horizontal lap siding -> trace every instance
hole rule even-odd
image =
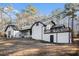
[[[32,38],[38,40],[42,40],[43,30],[43,25],[39,23],[39,25],[37,27],[35,24],[32,28]]]
[[[53,41],[55,41],[52,43],[72,43],[71,33],[69,32],[65,32],[61,33],[52,33],[44,34],[43,36],[43,40],[46,41],[50,42],[50,35],[53,35],[54,37]]]
[[[58,38],[57,42],[60,43],[69,43],[69,32],[65,32],[67,33],[58,33]]]
[[[53,34],[44,34],[43,36],[43,40],[46,41],[50,42],[50,35],[53,35],[54,36],[54,40],[52,41],[56,42],[56,33],[51,33]]]
[[[12,27],[9,27],[6,31],[7,39],[9,35],[10,37],[11,39],[11,36],[14,36],[14,29],[13,31]],[[8,32],[10,31],[10,36]]]

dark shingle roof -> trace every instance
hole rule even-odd
[[[7,27],[12,27],[14,31],[15,30],[18,30],[18,27],[15,25],[8,25],[5,30],[6,33],[6,30],[9,28]]]
[[[44,26],[46,26],[43,22],[39,21],[37,22],[35,22],[31,27],[31,28],[36,24],[40,23]]]

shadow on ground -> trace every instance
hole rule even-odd
[[[79,40],[75,40],[73,44],[54,44],[46,42],[39,41],[30,39],[11,39],[5,40],[7,39],[4,39],[0,40],[0,55],[3,56],[78,56],[79,54]]]

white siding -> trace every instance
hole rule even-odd
[[[20,34],[22,34],[18,31],[13,30],[13,28],[12,27],[8,27],[7,31],[6,32],[7,38],[16,38],[20,38]],[[10,31],[10,35],[9,33]],[[9,36],[10,37],[8,37],[8,36]]]
[[[16,38],[20,38],[21,36],[20,37],[21,33],[18,31],[14,31],[14,37]]]
[[[64,32],[66,33],[58,33],[58,37],[57,42],[60,43],[69,43],[69,38],[70,40],[69,35],[70,37],[69,32]]]
[[[32,31],[32,38],[34,39],[41,40],[44,33],[43,32],[43,26],[40,22],[38,26],[36,26],[36,24],[33,26]]]
[[[50,42],[50,35],[53,35],[54,39],[53,37],[53,42],[56,43],[69,43],[69,38],[70,40],[70,44],[71,42],[71,33],[69,36],[69,32],[57,33],[50,33],[44,34],[44,29],[43,25],[39,23],[38,27],[36,24],[35,24],[32,29],[32,38],[38,40],[42,40]]]
[[[54,36],[54,40],[52,41],[56,42],[56,33],[51,33],[53,34],[44,34],[43,36],[43,40],[46,41],[50,42],[50,35],[53,35]]]
[[[46,29],[50,29],[52,26],[52,24],[48,24],[46,27]]]
[[[6,32],[7,37],[7,39],[9,35],[10,37],[10,38],[14,36],[14,30],[11,28],[13,27],[9,27]],[[10,31],[10,36],[8,32]]]
[[[71,36],[71,32],[69,36],[69,32],[64,32],[62,33],[54,33],[44,34],[43,36],[43,40],[46,41],[50,42],[50,35],[53,35],[54,37],[53,42],[55,43],[72,43],[71,38],[72,40]],[[69,41],[70,39],[70,42]]]

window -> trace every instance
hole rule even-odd
[[[38,24],[40,23],[36,23],[36,26],[40,25]]]

